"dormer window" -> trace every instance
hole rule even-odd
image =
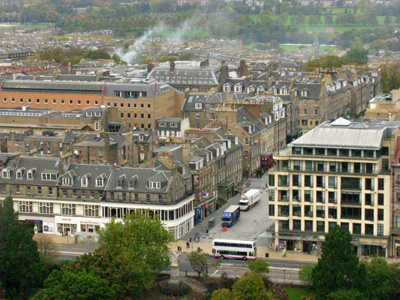
[[[125,180],[125,175],[121,175],[118,179],[116,183],[116,187],[118,188],[122,188]]]
[[[71,184],[71,178],[69,177],[63,177],[62,180],[62,185],[70,186]]]
[[[100,176],[96,178],[95,186],[98,187],[103,187],[105,185],[105,181],[106,177],[105,174],[104,174],[100,175]]]
[[[195,109],[202,109],[202,103],[196,103],[195,105]]]
[[[144,135],[140,134],[142,135],[139,135],[139,141],[144,141]]]
[[[4,169],[2,172],[2,178],[10,178],[10,173],[11,173],[9,169],[7,168],[8,169]]]
[[[159,125],[159,127],[167,127],[167,124],[164,122],[160,122]]]
[[[41,177],[43,181],[56,181],[57,179],[57,174],[53,173],[44,173],[40,174],[42,175]]]
[[[29,180],[33,180],[34,178],[35,172],[36,174],[36,169],[34,168],[29,170],[28,169],[27,175],[27,179]]]
[[[170,123],[170,127],[173,128],[177,128],[178,126],[178,124],[176,123]]]
[[[25,169],[23,168],[19,169],[18,169],[16,173],[16,179],[23,179],[24,173],[25,173]]]
[[[159,182],[149,182],[149,188],[156,189],[160,189],[161,187],[161,183]]]
[[[138,178],[136,175],[132,177],[129,181],[129,187],[130,189],[134,189],[137,183],[138,179]]]
[[[81,186],[84,187],[88,187],[89,175],[84,175],[81,179]]]

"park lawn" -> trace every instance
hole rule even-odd
[[[373,26],[339,26],[335,24],[331,24],[325,25],[325,16],[321,14],[321,20],[324,24],[319,24],[308,26],[307,24],[301,25],[291,23],[291,19],[292,15],[289,15],[286,21],[285,25],[290,26],[295,26],[299,28],[304,31],[308,31],[316,33],[321,33],[326,32],[326,27],[334,27],[336,32],[342,32],[354,29],[358,31],[368,29],[374,29],[378,27],[385,26],[384,22],[385,16],[377,16],[378,24]],[[261,15],[250,15],[250,19],[255,22],[259,22]],[[278,20],[282,21],[281,19],[281,15],[271,15],[272,20]],[[333,22],[335,22],[337,16],[334,13],[332,16]],[[309,16],[305,16],[305,19],[308,21]],[[392,16],[392,25],[395,20]]]
[[[308,289],[298,288],[285,288],[285,290],[287,293],[289,297],[288,300],[301,300],[302,296],[312,296],[313,294],[313,292],[312,291]]]
[[[301,47],[311,48],[313,46],[309,45],[298,45],[284,44],[280,44],[280,46],[283,50],[288,51],[295,51],[299,49]],[[324,51],[328,51],[326,50],[337,48],[334,46],[321,46],[321,50]]]

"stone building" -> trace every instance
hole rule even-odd
[[[174,239],[179,239],[193,228],[193,204],[194,196],[185,190],[184,182],[180,174],[172,172],[160,166],[153,168],[137,168],[101,165],[63,164],[59,158],[18,156],[5,161],[1,168],[0,193],[2,199],[9,195],[13,197],[15,211],[19,212],[19,220],[27,222],[35,228],[35,232],[64,235],[74,235],[76,239],[83,235],[97,238],[96,230],[105,226],[112,218],[120,219],[125,215],[132,213],[141,213],[153,218],[159,218]]]
[[[394,158],[394,139],[398,135],[400,123],[375,121],[353,122],[340,118],[332,122],[326,122],[289,144],[287,148],[274,157],[277,165],[269,171],[269,216],[275,223],[269,230],[271,244],[280,248],[305,252],[320,248],[324,242],[326,233],[334,226],[338,225],[350,231],[353,237],[352,243],[358,255],[375,255],[387,257],[390,253],[388,249],[392,223],[392,210],[391,206],[392,188],[389,162]]]

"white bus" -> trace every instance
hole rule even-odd
[[[231,240],[225,239],[214,239],[213,242],[213,246],[212,251],[214,258],[219,259],[217,258],[236,259],[241,259],[245,260],[250,259],[255,259],[257,254],[257,249],[254,241]]]
[[[251,189],[241,196],[241,198],[239,202],[240,209],[243,210],[248,210],[252,207],[259,203],[261,194],[259,189]]]

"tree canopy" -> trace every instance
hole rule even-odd
[[[11,197],[7,197],[0,206],[0,286],[5,290],[6,298],[15,300],[22,299],[28,299],[31,294],[42,284],[43,278],[43,268],[36,243],[33,239],[34,231],[25,224],[18,222],[18,214],[13,211],[13,201]]]
[[[232,291],[234,300],[266,300],[271,299],[270,295],[267,291],[263,280],[260,274],[254,272],[250,272],[245,275],[238,280],[233,286]]]
[[[123,222],[117,222],[113,219],[99,234],[99,246],[93,253],[82,256],[76,260],[62,267],[61,271],[68,273],[66,277],[55,274],[50,282],[46,282],[46,293],[60,288],[72,278],[78,278],[80,282],[84,282],[85,278],[102,279],[106,294],[116,293],[114,299],[130,297],[134,299],[140,299],[144,294],[155,286],[155,278],[159,272],[169,265],[168,249],[167,244],[171,237],[160,221],[137,214],[124,217]],[[66,289],[65,292],[69,299],[79,299],[77,292],[87,291],[77,283],[76,289]],[[95,285],[89,288],[94,289]]]
[[[84,270],[78,272],[62,271],[54,270],[44,282],[44,289],[40,290],[31,300],[90,300],[94,299],[99,300],[104,300],[115,299],[116,293],[116,288],[111,286],[108,280],[100,278],[100,277],[88,272]]]
[[[338,226],[337,226],[325,236],[325,243],[322,247],[322,254],[312,272],[312,286],[318,299],[325,300],[329,294],[341,289],[348,290],[361,288],[363,282],[365,282],[365,269],[359,266],[359,260],[351,244],[352,238],[350,232]]]

